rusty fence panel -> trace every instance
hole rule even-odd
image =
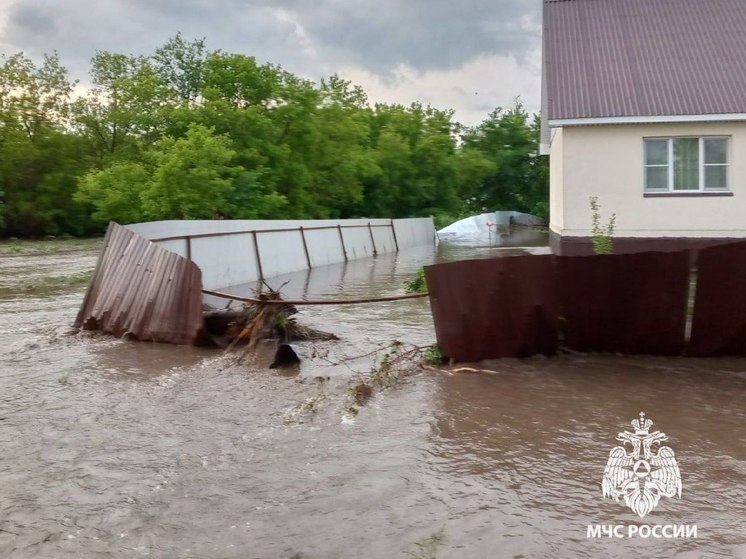
[[[443,355],[458,361],[475,361],[492,358],[529,356],[537,353],[554,354],[557,345],[556,310],[554,295],[553,255],[529,255],[500,258],[463,261],[427,266],[425,270],[438,346]]]
[[[746,356],[746,243],[740,242],[702,249],[699,253],[695,303],[690,341],[687,354],[693,356]]]
[[[88,330],[98,330],[117,336],[128,333],[140,340],[181,344],[196,344],[202,342],[203,322],[202,315],[201,272],[197,265],[185,258],[160,247],[126,228],[112,222],[109,226],[102,251],[74,326]]]
[[[564,338],[562,343],[570,349],[586,352],[615,352],[628,354],[677,355],[682,353],[685,344],[686,314],[689,278],[689,251],[674,252],[653,252],[617,255],[606,255],[557,258],[557,296],[559,303],[560,329]]]

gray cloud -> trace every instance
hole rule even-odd
[[[496,53],[520,56],[537,43],[540,31],[538,2],[517,2],[513,0],[465,0],[461,2],[450,0],[383,0],[350,2],[327,0],[322,4],[323,9],[298,9],[302,21],[313,34],[329,48],[338,49],[364,67],[384,72],[403,62],[419,70],[453,68],[482,53]]]
[[[180,29],[186,36],[207,37],[209,47],[243,52],[286,65],[308,66],[301,58],[309,55],[311,44],[325,62],[354,64],[379,73],[387,73],[403,62],[418,70],[453,68],[481,53],[511,54],[519,57],[537,44],[539,1],[465,0],[459,3],[451,0],[319,0],[312,2],[297,0],[140,0],[65,0],[16,0],[9,8],[3,44],[38,54],[56,49],[77,60],[90,58],[95,49],[131,52],[149,52]]]
[[[377,76],[383,85],[396,85],[400,66],[407,66],[416,73],[443,72],[461,67],[481,57],[508,56],[516,59],[523,68],[540,46],[540,0],[312,0],[45,0],[0,0],[0,20],[5,19],[0,35],[0,51],[10,53],[22,50],[34,58],[56,50],[73,77],[86,81],[90,60],[97,50],[148,55],[180,30],[185,38],[205,38],[208,48],[254,55],[258,61],[278,64],[295,73],[315,79],[346,68],[354,68]],[[468,105],[483,104],[484,100],[470,99]],[[423,88],[418,94],[422,98],[428,92]],[[480,91],[491,87],[486,82]],[[514,90],[513,95],[528,93]]]
[[[27,4],[15,5],[12,15],[13,22],[20,33],[33,35],[44,36],[54,33],[56,27],[54,17],[49,11],[38,10]]]

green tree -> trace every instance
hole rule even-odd
[[[208,219],[224,213],[227,207],[228,198],[234,189],[234,180],[239,170],[233,163],[236,154],[231,145],[231,140],[225,136],[215,135],[213,129],[196,124],[189,127],[185,137],[177,139],[170,137],[161,139],[150,154],[154,167],[152,178],[141,194],[143,213],[151,219]]]
[[[260,64],[251,56],[207,50],[203,39],[188,40],[178,33],[150,55],[135,56],[112,52],[97,52],[91,62],[91,87],[85,96],[72,100],[73,85],[56,55],[47,56],[38,65],[20,53],[0,58],[0,223],[2,234],[30,235],[89,232],[111,219],[126,223],[146,219],[197,218],[259,218],[396,217],[434,215],[441,224],[471,211],[514,209],[546,214],[548,184],[546,159],[538,157],[538,117],[532,119],[519,104],[508,110],[497,109],[478,127],[466,130],[453,120],[453,112],[414,103],[408,106],[380,104],[371,107],[363,90],[334,74],[317,84],[270,64]]]
[[[157,49],[151,58],[152,65],[162,84],[166,86],[169,92],[169,100],[175,104],[184,103],[191,105],[197,102],[203,87],[205,64],[206,60],[210,53],[207,51],[204,39],[185,40],[180,32]]]
[[[94,207],[93,217],[99,221],[113,220],[126,223],[147,219],[208,219],[224,213],[236,199],[230,197],[234,194],[236,177],[249,180],[233,162],[236,155],[227,136],[215,135],[213,129],[194,123],[183,138],[164,137],[145,154],[144,162],[120,162],[89,173],[81,179],[76,198]]]
[[[465,132],[463,139],[465,148],[478,150],[494,164],[494,170],[483,179],[470,200],[470,204],[474,211],[514,210],[532,213],[538,212],[545,218],[548,208],[548,159],[539,155],[538,151],[540,128],[539,119],[528,114],[520,103],[516,102],[514,106],[507,110],[499,108],[494,111],[478,126]]]
[[[92,218],[101,224],[112,220],[122,224],[134,223],[145,219],[141,197],[151,179],[151,171],[141,164],[134,162],[120,162],[112,165],[102,170],[94,170],[82,177],[75,198],[78,202],[87,204],[94,208]]]
[[[75,103],[75,117],[80,131],[89,141],[100,164],[137,158],[143,149],[155,143],[163,133],[164,125],[163,113],[167,90],[149,59],[143,56],[131,56],[99,51],[92,59],[91,77],[93,85],[86,98]]]
[[[368,215],[397,217],[433,215],[441,222],[449,222],[467,211],[466,199],[474,192],[474,184],[480,182],[485,175],[493,170],[493,165],[479,150],[460,147],[456,139],[461,126],[452,121],[453,111],[443,111],[415,104],[409,106],[377,104],[372,121],[370,139],[378,172],[368,175],[364,181],[365,190],[363,212]]]
[[[74,84],[68,77],[56,54],[45,56],[39,66],[20,52],[11,56],[0,56],[0,191],[3,197],[0,209],[4,214],[1,220],[6,235],[34,236],[67,232],[80,233],[87,232],[91,225],[82,208],[72,199],[77,175],[87,169],[89,163],[85,146],[75,135],[69,133],[70,98]]]

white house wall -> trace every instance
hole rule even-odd
[[[725,123],[680,123],[574,126],[554,130],[551,157],[551,227],[554,232],[563,236],[589,236],[591,228],[590,196],[597,196],[601,207],[601,222],[605,223],[611,213],[616,213],[615,237],[686,237],[709,238],[746,236],[746,122]],[[731,137],[729,180],[731,196],[644,197],[643,137],[701,136],[706,134]]]
[[[264,278],[307,269],[309,265],[313,268],[372,256],[402,249],[435,243],[435,232],[432,218],[392,219],[254,221],[250,220],[166,221],[135,224],[126,227],[171,251],[190,259],[202,269],[203,288],[211,290],[241,285]],[[305,229],[301,235],[300,226]]]
[[[564,224],[563,191],[563,170],[564,166],[563,133],[563,128],[551,129],[550,174],[550,229],[560,235]]]

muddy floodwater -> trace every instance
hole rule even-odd
[[[373,369],[394,339],[408,347],[434,343],[434,333],[426,299],[369,305],[301,308],[300,322],[338,334],[341,341],[296,345],[303,362],[299,373],[267,369],[269,356],[260,352],[241,365],[219,351],[133,342],[88,334],[68,335],[96,257],[99,241],[0,244],[0,558],[160,557],[165,558],[447,558],[746,557],[746,360],[663,358],[580,355],[496,361],[472,366],[493,372],[415,370],[375,393],[355,414],[350,411],[351,388]],[[602,498],[601,479],[616,436],[642,411],[667,435],[681,471],[682,497],[664,498],[642,521],[620,502]],[[314,270],[271,281],[291,297],[350,297],[399,293],[420,266],[438,259],[497,256],[524,251],[444,245]],[[626,537],[628,526],[697,526],[697,538]],[[588,525],[624,525],[624,537],[588,538]]]

